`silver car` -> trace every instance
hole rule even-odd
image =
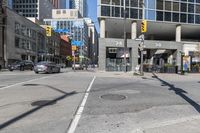
[[[58,64],[57,66],[56,64],[52,62],[43,61],[38,63],[34,66],[34,71],[36,74],[40,72],[47,73],[59,73],[60,72],[60,68]]]

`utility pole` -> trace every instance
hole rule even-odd
[[[127,45],[126,32],[126,1],[124,0],[124,70],[125,74],[127,71],[127,67],[126,54]]]
[[[146,32],[146,28],[145,13],[145,0],[143,0],[143,4],[142,2],[143,6],[142,4],[143,12],[142,17],[142,21],[141,26],[142,24],[141,28],[142,34],[142,38],[140,39],[142,39],[140,47],[141,57],[140,56],[141,60],[140,64],[141,66],[140,73],[142,77],[144,75],[143,70],[143,56],[144,42],[145,38],[144,33]]]

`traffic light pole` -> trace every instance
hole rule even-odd
[[[126,32],[126,5],[125,0],[124,1],[124,70],[125,74],[127,71],[127,67],[126,54],[127,45]]]
[[[142,33],[142,37],[141,46],[140,45],[141,49],[140,47],[141,57],[140,56],[141,60],[140,65],[141,63],[140,75],[143,76],[144,75],[143,70],[143,54],[144,42],[145,38],[144,33]],[[145,20],[145,2],[144,4],[145,0],[143,0],[143,6],[142,4],[143,10],[143,12],[142,19]]]

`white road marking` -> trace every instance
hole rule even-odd
[[[77,111],[73,120],[69,128],[68,133],[74,133],[78,124],[79,121],[83,112],[87,99],[89,95],[89,93],[96,78],[96,77],[95,75],[91,82],[88,88],[85,93],[85,95],[80,106],[79,105],[78,111]]]
[[[22,82],[17,83],[10,85],[0,88],[0,90],[2,90],[12,87],[26,83],[34,81],[43,79],[55,76],[57,75],[49,75],[51,76],[47,76],[39,78],[29,80]]]

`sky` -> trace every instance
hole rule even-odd
[[[92,19],[96,26],[97,32],[99,32],[99,26],[97,18],[97,0],[87,0],[88,6],[88,17]]]

